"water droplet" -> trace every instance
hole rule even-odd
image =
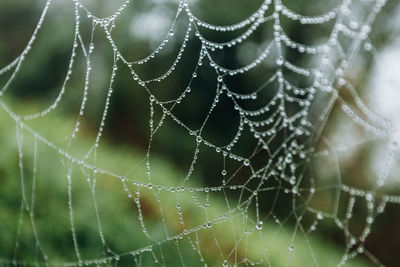
[[[286,164],[287,163],[291,163],[292,162],[292,158],[290,155],[289,157],[290,153],[285,159]]]
[[[346,84],[346,80],[343,78],[339,78],[338,83],[339,86],[344,86]]]
[[[276,60],[276,64],[279,66],[283,65],[284,61],[285,60],[281,57],[280,57]]]
[[[373,197],[371,193],[367,193],[365,196],[366,200],[368,201],[372,201],[373,199]]]
[[[256,229],[258,230],[262,230],[263,226],[263,222],[261,221],[259,221],[256,225]]]

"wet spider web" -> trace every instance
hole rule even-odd
[[[184,266],[203,265],[242,266],[255,265],[266,266],[297,265],[306,266],[360,264],[382,265],[382,261],[366,245],[376,220],[385,210],[386,205],[400,204],[400,197],[384,191],[396,162],[396,125],[374,113],[363,102],[349,75],[361,56],[376,53],[369,37],[375,19],[385,4],[383,0],[369,1],[351,0],[338,1],[325,13],[314,16],[299,15],[281,0],[260,2],[256,10],[241,21],[227,26],[213,25],[196,15],[191,3],[184,0],[172,2],[176,13],[164,37],[149,55],[133,61],[118,41],[119,18],[128,15],[135,1],[126,1],[110,16],[101,18],[94,15],[89,7],[77,0],[72,1],[74,12],[74,29],[69,62],[58,92],[52,103],[35,113],[22,114],[6,99],[41,35],[41,30],[50,12],[63,12],[63,9],[51,9],[58,1],[48,0],[30,39],[20,55],[14,61],[0,69],[0,76],[6,77],[1,90],[0,105],[15,126],[15,139],[18,155],[20,210],[15,212],[17,216],[15,239],[0,260],[10,265],[57,265],[70,266],[93,265]],[[102,151],[102,137],[106,129],[118,77],[121,72],[128,73],[135,90],[145,95],[142,103],[145,126],[149,134],[146,147],[135,162],[128,162],[129,168],[120,170],[107,163],[113,161],[111,153]],[[385,142],[384,166],[368,186],[360,187],[347,178],[343,178],[342,157],[349,150],[374,142]],[[90,106],[91,93],[99,77],[96,68],[96,48],[104,45],[111,54],[112,64],[102,75],[107,76],[102,109],[90,147],[81,148],[80,138],[87,139],[82,132]],[[166,131],[167,127],[178,129],[187,139],[172,141],[176,148],[189,147],[182,173],[170,180],[158,161],[159,138],[177,138]],[[67,99],[68,92],[81,100],[69,131],[62,137],[52,137],[41,121],[56,114]],[[49,219],[41,206],[59,196],[49,193],[46,184],[65,183],[63,201],[65,209],[58,211],[65,231],[49,231],[44,224]],[[361,138],[339,146],[330,140],[327,125],[337,114],[344,116],[363,133]],[[285,25],[288,21],[304,27],[322,26],[323,37],[310,44],[298,43],[285,32]],[[341,233],[340,248],[334,253],[324,254],[318,250],[327,225]],[[128,202],[131,223],[127,226],[119,224],[120,230],[106,227],[110,217],[119,216],[109,211]],[[160,75],[150,71],[156,59],[175,53],[169,65]],[[183,72],[187,74],[178,86],[167,83],[180,69],[183,62],[193,62],[191,69],[185,66]],[[259,47],[244,45],[260,28],[267,33]],[[240,66],[233,59],[241,46],[243,51],[250,51],[254,57]],[[67,232],[69,241],[69,251],[57,250],[57,237]],[[49,181],[40,181],[45,168],[57,168],[58,176]],[[206,168],[210,158],[221,167],[203,173],[198,170]],[[80,92],[71,88],[76,72],[81,76]],[[258,82],[253,85],[240,83],[246,75]],[[363,223],[355,232],[351,226],[353,220]],[[167,47],[173,41],[180,48],[172,52]],[[85,214],[80,207],[91,206],[92,214]],[[126,236],[124,242],[114,240],[114,235]],[[228,33],[228,40],[211,39]],[[80,190],[84,185],[87,189],[84,199]],[[87,230],[82,222],[88,220],[91,227]],[[329,209],[318,204],[325,201],[329,203]],[[43,151],[54,156],[45,159]],[[204,173],[211,177],[203,180]]]

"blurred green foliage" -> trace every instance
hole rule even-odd
[[[66,71],[71,50],[74,27],[73,4],[69,1],[54,1],[32,53],[10,89],[10,106],[22,114],[38,111],[55,99]],[[126,67],[119,65],[106,131],[95,164],[108,170],[146,181],[146,171],[143,156],[146,150],[149,137],[148,116],[148,94],[133,81]],[[38,166],[35,200],[35,222],[41,245],[53,262],[76,261],[69,217],[65,160],[51,149],[40,143],[37,150]],[[21,203],[21,185],[14,123],[2,109],[0,115],[0,189],[0,259],[44,262],[32,235],[29,214],[23,210],[23,223],[20,230],[21,242],[15,255],[14,250]],[[120,182],[109,175],[102,174],[97,176],[96,199],[108,247],[119,254],[150,245],[149,240],[142,232],[135,204],[129,199]],[[152,175],[154,184],[177,185],[183,178],[194,149],[194,138],[168,120],[154,139],[152,149]],[[92,60],[93,70],[87,115],[83,119],[83,135],[68,152],[78,157],[82,156],[90,146],[101,116],[112,64],[112,52],[102,30],[94,33],[95,49]],[[11,61],[22,51],[36,24],[44,2],[21,0],[8,0],[0,4],[0,67]],[[117,20],[113,35],[124,55],[131,60],[137,60],[149,54],[169,31],[168,27],[155,34],[140,38],[134,30],[135,18],[151,12],[173,18],[176,1],[144,1],[135,1]],[[72,175],[73,207],[79,246],[83,259],[113,256],[100,242],[93,198],[84,172],[76,167]],[[31,127],[61,148],[65,147],[65,136],[71,133],[73,121],[79,107],[83,86],[85,61],[81,52],[79,54],[67,92],[57,111],[49,117],[31,123]],[[268,251],[261,251],[267,244],[262,244],[256,233],[251,234],[246,246],[242,242],[239,250],[250,259],[264,254],[272,266],[283,266],[294,260],[288,251],[291,241],[290,228],[296,222],[290,222],[278,229],[276,224],[266,224],[260,234],[273,242]],[[215,93],[216,75],[212,69],[205,67],[198,72],[199,77],[192,85],[193,94],[176,108],[176,115],[194,129],[199,126]],[[160,207],[151,190],[143,189],[141,195],[144,219],[150,233],[157,241],[166,239],[162,218],[165,218],[166,229],[171,235],[181,233],[175,199],[161,204],[166,212],[161,216]],[[194,14],[211,23],[225,25],[239,21],[255,11],[262,1],[239,0],[227,8],[226,1],[203,1],[193,3]],[[160,84],[149,88],[160,99],[173,99],[185,88],[198,57],[200,44],[192,35],[187,50],[173,75]],[[235,234],[250,226],[241,225],[239,216],[236,224],[226,223],[204,230],[200,243],[211,266],[222,264],[222,259],[213,242],[215,235],[226,253],[232,249]],[[215,55],[217,61],[232,68],[239,67],[255,58],[272,37],[270,24],[255,32],[248,40],[247,48],[236,47]],[[216,118],[210,121],[203,135],[214,144],[222,145],[232,138],[238,127],[238,116],[227,99],[221,99]],[[167,52],[137,70],[144,77],[156,76],[168,69],[182,42],[187,18],[183,17],[176,22],[174,39],[168,43]],[[203,149],[190,186],[214,186],[221,170],[221,161],[214,158],[214,151]],[[308,44],[321,42],[331,24],[306,27],[282,18],[282,24],[287,34],[297,41]],[[263,84],[275,69],[267,62],[249,74],[225,82],[239,94],[250,91]],[[325,240],[323,234],[317,234],[309,239],[317,261],[331,267],[344,253]],[[293,1],[283,1],[294,10],[306,15],[316,15],[335,6],[337,1]],[[23,131],[24,171],[26,194],[30,195],[33,159],[33,140],[31,135]],[[205,214],[194,208],[191,194],[187,192],[181,195],[181,204],[187,217],[185,220],[194,224],[207,223]],[[180,256],[173,240],[153,248],[160,261],[161,247],[168,266],[175,266]],[[313,265],[308,247],[301,246],[306,242],[304,235],[298,234],[295,241],[297,266]],[[178,244],[186,266],[204,265],[185,239]],[[97,15],[105,16],[120,3],[108,1],[84,1]],[[215,198],[207,216],[212,218],[221,215],[227,209],[226,198]],[[300,65],[312,66],[313,60],[288,49],[284,52],[290,61]],[[203,34],[213,41],[229,40],[233,35],[229,33],[218,34],[205,30]],[[253,145],[248,132],[237,152],[246,154]],[[85,43],[91,28],[90,20],[82,18],[81,29]],[[383,44],[388,37],[384,23],[378,23],[379,33],[377,40]],[[321,227],[329,238],[338,236],[337,230],[322,223]],[[299,87],[309,82],[289,73],[284,74]],[[152,266],[155,260],[149,252],[141,258],[143,266]],[[118,260],[119,265],[130,266],[135,260],[132,255]],[[284,215],[290,211],[291,203],[282,202],[280,212]],[[227,199],[237,204],[237,195],[227,191]],[[366,266],[365,262],[358,259],[348,265]],[[275,92],[272,87],[263,97],[268,100]],[[159,118],[162,111],[155,109],[155,116]],[[390,3],[384,14],[391,13]],[[2,76],[0,83],[4,83],[8,77]],[[238,180],[248,177],[244,174]]]

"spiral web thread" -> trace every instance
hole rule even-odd
[[[72,266],[79,265],[97,265],[117,263],[123,258],[131,257],[134,264],[141,265],[142,259],[149,256],[154,264],[168,265],[168,254],[162,251],[165,244],[174,243],[180,257],[175,261],[185,266],[185,260],[180,243],[186,241],[202,265],[207,265],[208,259],[202,247],[202,236],[206,232],[212,236],[212,242],[220,249],[218,262],[224,266],[259,264],[263,266],[271,264],[268,252],[274,248],[274,236],[266,236],[262,233],[269,224],[276,224],[275,235],[284,230],[290,241],[287,254],[281,256],[287,259],[287,265],[296,264],[296,236],[303,236],[303,245],[310,256],[309,265],[322,265],[307,237],[318,228],[320,221],[329,221],[342,230],[345,238],[343,254],[335,265],[342,265],[359,255],[364,255],[373,263],[379,265],[379,260],[364,247],[376,217],[384,211],[387,203],[400,204],[400,196],[376,193],[385,183],[395,160],[397,147],[395,142],[390,142],[385,168],[376,180],[376,186],[371,190],[359,189],[341,182],[339,166],[335,187],[335,205],[331,213],[313,208],[308,205],[319,190],[316,178],[304,172],[311,160],[326,157],[337,159],[339,153],[371,141],[380,140],[392,140],[396,132],[395,125],[373,113],[362,101],[346,76],[361,51],[373,52],[374,48],[368,38],[374,20],[385,4],[384,0],[369,1],[345,0],[329,11],[319,16],[305,16],[296,13],[279,0],[265,0],[249,18],[232,25],[222,26],[209,24],[194,15],[189,4],[184,0],[177,2],[176,15],[168,33],[157,48],[145,58],[132,62],[125,58],[112,34],[116,29],[118,18],[131,3],[127,0],[110,17],[98,18],[84,5],[77,0],[73,0],[75,11],[75,30],[68,68],[57,97],[51,105],[36,114],[20,115],[0,99],[1,108],[16,122],[16,140],[18,145],[22,200],[18,224],[30,223],[38,253],[35,262],[27,262],[17,257],[0,259],[4,263],[40,264]],[[146,168],[146,179],[115,173],[96,164],[96,155],[104,130],[113,93],[114,80],[121,66],[129,68],[133,81],[148,93],[150,113],[149,122],[150,137],[144,161]],[[44,243],[35,227],[35,212],[34,198],[39,192],[28,195],[24,183],[25,156],[22,142],[25,136],[33,136],[33,186],[36,178],[36,163],[41,161],[36,152],[41,145],[52,149],[64,166],[68,185],[68,210],[75,258],[67,262],[56,262],[47,254]],[[108,245],[106,235],[103,231],[96,201],[95,183],[103,175],[119,180],[122,189],[135,206],[139,228],[131,231],[143,233],[149,244],[130,251],[115,251]],[[85,114],[91,82],[92,54],[95,49],[93,35],[94,31],[103,33],[111,47],[114,59],[102,115],[93,144],[84,156],[78,157],[71,154],[69,148],[80,133],[81,121]],[[166,121],[171,121],[192,136],[195,148],[189,168],[183,179],[172,185],[155,184],[151,166],[152,141]],[[48,139],[31,122],[53,113],[62,101],[72,74],[78,51],[82,52],[86,65],[83,94],[74,129],[67,139],[67,145],[62,147]],[[104,248],[98,259],[88,259],[81,253],[79,237],[75,225],[73,180],[86,178],[91,190],[99,238]],[[193,129],[174,114],[174,110],[194,89],[190,87],[194,80],[199,78],[197,72],[206,65],[216,72],[216,92],[200,128]],[[230,69],[216,62],[212,54],[240,45],[259,27],[270,27],[274,35],[256,59],[239,69]],[[172,75],[182,59],[191,37],[201,42],[199,54],[189,82],[175,99],[160,101],[150,90],[152,84],[160,83]],[[228,144],[220,147],[207,140],[202,133],[222,97],[228,97],[240,119],[236,134]],[[346,146],[332,147],[322,132],[336,102],[346,116],[371,135],[367,138]],[[187,29],[175,59],[169,69],[157,78],[143,79],[135,69],[158,57],[174,34],[174,27],[178,18],[186,21]],[[327,40],[319,45],[304,45],[292,40],[281,26],[281,17],[306,25],[334,23]],[[216,187],[194,186],[193,176],[201,149],[213,149],[224,161]],[[1,90],[2,98],[12,89],[12,85],[38,38],[52,2],[48,0],[28,43],[20,55],[8,65],[0,69],[0,75],[11,74]],[[251,71],[267,61],[274,64],[275,74],[266,78],[264,85],[247,93],[238,93],[230,89],[225,80]],[[162,238],[153,236],[148,228],[141,201],[143,193],[154,198],[159,204],[164,234]],[[239,223],[247,228],[234,234],[234,245],[228,252],[218,247],[222,237],[213,232],[219,223],[229,228]],[[274,192],[277,199],[282,197],[291,200],[291,209],[285,218],[276,216],[279,202],[269,203],[269,213],[260,213],[266,203],[259,200],[265,192]],[[355,202],[364,202],[367,209],[364,230],[357,236],[349,232],[348,223],[353,215]],[[315,57],[318,63],[315,68],[303,68],[285,58],[283,50],[290,49]],[[186,193],[192,196],[192,208],[206,215],[193,226],[185,221],[185,209],[180,202],[180,197]],[[176,200],[178,231],[172,232],[166,225],[167,210],[162,208],[163,197]],[[221,43],[210,41],[201,33],[205,30],[219,32],[243,31],[235,39]],[[276,84],[276,93],[265,105],[255,110],[246,109],[241,103],[254,101],[260,98],[264,90],[271,90],[272,84]],[[241,136],[249,133],[256,142],[253,152],[249,156],[234,152]],[[298,87],[285,78],[284,70],[312,80],[309,87]],[[227,210],[217,216],[207,215],[215,197],[224,198]],[[85,15],[92,23],[92,38],[86,38],[80,28],[80,22]],[[248,244],[255,236],[265,252],[257,256],[250,253]],[[368,10],[365,17],[359,18],[352,12],[351,4],[363,5]],[[253,159],[263,152],[268,155],[263,166],[253,166]],[[248,177],[240,185],[234,182],[242,169],[248,170]],[[339,215],[339,197],[347,195],[344,216]],[[355,105],[349,104],[347,99],[341,97],[340,90],[347,90],[352,95]],[[236,162],[237,170],[225,170],[226,161]],[[288,103],[296,105],[296,112],[290,116],[286,111]],[[314,219],[306,226],[302,221],[306,213]],[[235,206],[226,192],[237,192]],[[295,224],[286,233],[286,223],[294,218]],[[319,140],[328,148],[318,150],[315,140]],[[74,177],[73,168],[81,169],[82,175]],[[17,230],[15,248],[17,252],[20,234]],[[279,148],[272,148],[272,144],[279,137]],[[248,255],[237,255],[241,246]],[[347,46],[339,43],[339,37],[347,40]],[[156,109],[161,111],[161,117],[155,118]],[[314,106],[318,111],[317,119],[312,112]]]

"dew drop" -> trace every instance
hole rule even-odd
[[[365,196],[366,200],[368,201],[372,201],[373,199],[373,197],[371,193],[367,193]]]
[[[285,60],[281,57],[280,57],[276,60],[276,64],[279,66],[283,65],[284,61]]]
[[[256,229],[258,230],[262,230],[263,226],[263,222],[261,221],[259,221],[256,225]]]

